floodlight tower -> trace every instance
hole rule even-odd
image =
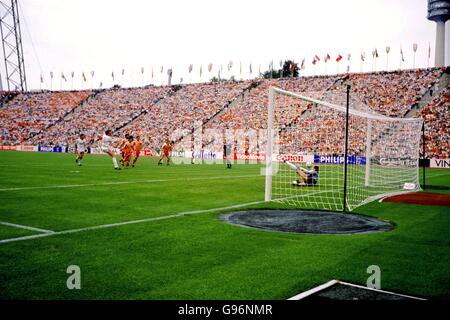
[[[445,25],[446,21],[450,19],[450,0],[428,0],[428,13],[427,17],[428,19],[436,22],[436,36],[435,59],[435,67],[441,67],[445,65]]]
[[[25,68],[21,36],[21,32],[19,20],[19,10],[17,0],[13,0],[9,1],[5,0],[0,2],[0,31],[2,43],[5,66],[5,70],[6,82],[8,91],[16,90],[22,92],[27,91]]]

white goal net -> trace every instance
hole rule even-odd
[[[320,209],[337,211],[352,210],[356,207],[387,195],[419,190],[418,165],[421,137],[422,119],[412,118],[391,118],[376,113],[370,108],[349,95],[349,115],[347,120],[346,114],[347,94],[346,90],[336,90],[317,93],[308,93],[307,96],[270,87],[269,97],[267,150],[266,157],[266,201],[275,201],[302,208]],[[346,127],[348,136],[346,149]]]

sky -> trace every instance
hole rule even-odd
[[[349,65],[351,72],[406,69],[434,65],[435,23],[426,19],[427,0],[323,0],[319,1],[291,0],[229,0],[225,1],[205,0],[160,0],[19,0],[24,55],[28,89],[71,90],[102,86],[106,88],[116,84],[127,87],[168,84],[167,68],[173,69],[172,83],[204,82],[217,75],[222,64],[222,78],[249,79],[268,69],[271,61],[277,69],[281,60],[292,59],[300,64],[305,57],[305,69],[300,75],[311,75],[344,73]],[[450,26],[447,22],[445,43],[449,44]],[[2,81],[5,87],[5,73],[3,63],[0,67]],[[322,59],[314,66],[311,61],[316,54]],[[403,50],[405,61],[400,65],[400,46]],[[380,57],[374,60],[371,53],[376,48]],[[325,64],[323,59],[328,53],[332,59]],[[413,43],[418,45],[414,62]],[[339,63],[334,60],[339,54],[344,57]],[[366,56],[364,64],[360,58],[363,50]],[[230,71],[227,67],[229,61],[234,63]],[[193,71],[189,73],[189,64],[193,64]],[[68,81],[61,80],[61,71]],[[86,83],[81,77],[83,71],[86,77]],[[432,58],[428,59],[429,44]],[[198,71],[202,64],[202,78]],[[250,62],[254,71],[250,75]],[[210,62],[214,67],[208,72]],[[387,45],[391,51],[386,54]],[[51,80],[50,71],[55,75]]]

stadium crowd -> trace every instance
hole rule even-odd
[[[343,104],[344,85],[351,84],[352,96],[351,105],[361,111],[403,118],[421,99],[424,95],[439,79],[444,69],[440,68],[431,68],[403,71],[366,73],[344,75],[215,82],[169,86],[120,89],[115,88],[98,91],[38,92],[19,94],[9,99],[0,109],[0,145],[30,144],[51,145],[72,145],[79,134],[84,133],[92,144],[106,128],[112,128],[118,136],[126,132],[140,136],[145,148],[158,149],[167,137],[175,140],[185,134],[190,141],[190,133],[199,125],[204,125],[203,130],[217,129],[222,130],[235,129],[233,140],[245,140],[245,130],[264,130],[267,126],[268,88],[273,86],[337,104]],[[339,153],[343,116],[323,109],[321,113],[313,104],[277,94],[274,101],[277,108],[275,122],[280,134],[280,140],[285,148],[300,151],[313,151],[330,154]],[[435,97],[424,107],[420,114],[427,121],[428,156],[449,156],[449,88]],[[350,130],[350,148],[356,152],[364,150],[367,126],[358,119]],[[217,149],[223,146],[222,138],[210,134],[205,139],[205,145],[210,145]],[[266,138],[258,132],[258,143],[251,143],[248,152],[258,152]],[[373,140],[381,139],[384,128],[373,130]],[[294,136],[291,126],[296,126],[302,134]]]
[[[227,105],[229,104],[251,84],[250,80],[240,82],[218,82],[191,84],[185,85],[173,95],[162,100],[136,121],[123,129],[123,131],[129,132],[135,135],[139,135],[146,146],[153,148],[159,148],[167,137],[174,140],[182,136],[183,132],[190,132],[195,125],[202,124]]]
[[[433,97],[433,99],[421,110],[420,115],[425,119],[426,147],[426,156],[432,158],[439,157],[450,158],[450,88],[446,87],[439,95]]]
[[[354,91],[359,100],[367,104],[376,111],[384,115],[392,117],[402,117],[417,103],[428,89],[438,80],[443,70],[436,68],[431,69],[420,69],[392,72],[356,73],[351,75],[346,83],[351,85],[353,93]]]
[[[92,91],[48,92],[40,92],[20,94],[9,101],[0,109],[0,119],[1,123],[0,130],[0,144],[9,145],[14,145],[27,142],[32,136],[41,132],[58,121],[62,119],[72,110],[80,105],[82,101],[86,100]]]
[[[30,139],[31,144],[52,145],[72,145],[78,137],[80,133],[84,133],[88,141],[92,143],[99,140],[102,133],[107,129],[116,129],[129,122],[135,117],[141,113],[150,110],[156,101],[169,95],[171,91],[171,87],[155,87],[151,86],[147,88],[116,89],[100,91],[87,103],[70,114],[61,121],[50,128],[44,134],[38,135]]]

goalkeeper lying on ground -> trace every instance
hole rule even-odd
[[[312,186],[317,184],[319,176],[319,168],[317,165],[313,167],[313,170],[307,170],[299,166],[298,167],[294,164],[289,162],[289,161],[284,160],[284,162],[302,178],[302,182],[301,180],[297,180],[293,182],[293,185],[302,186]]]

